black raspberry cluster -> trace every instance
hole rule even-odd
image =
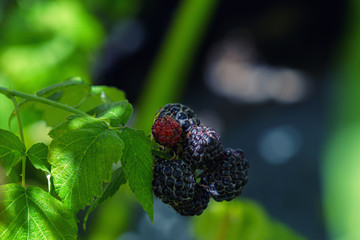
[[[170,103],[159,110],[155,117],[154,123],[152,127],[152,135],[155,140],[165,151],[169,151],[173,153],[174,157],[170,160],[156,156],[155,158],[153,188],[155,196],[159,198],[165,203],[170,205],[180,214],[186,216],[200,215],[207,206],[211,197],[216,201],[229,201],[240,195],[245,187],[248,179],[248,169],[249,165],[242,150],[238,149],[224,148],[221,142],[219,134],[209,127],[202,125],[193,110],[186,106],[178,103]],[[197,177],[196,173],[200,173]]]

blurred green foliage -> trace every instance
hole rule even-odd
[[[360,100],[360,70],[359,66],[360,58],[360,17],[359,13],[360,9],[360,2],[356,0],[351,0],[349,3],[346,28],[344,39],[340,42],[338,55],[336,56],[335,63],[338,78],[333,83],[332,104],[328,110],[329,116],[331,123],[326,145],[324,151],[322,167],[324,192],[325,219],[328,225],[327,228],[330,234],[330,239],[339,240],[349,240],[360,239],[360,231],[359,227],[360,217],[360,193],[359,189],[360,175],[360,110],[359,106]]]
[[[201,216],[193,218],[193,228],[196,238],[200,240],[231,240],[235,239],[248,240],[304,240],[304,238],[291,230],[283,224],[270,218],[263,209],[259,205],[252,201],[239,201],[235,200],[230,202],[226,202],[218,203],[212,200],[207,209]]]
[[[87,81],[90,81],[91,71],[91,67],[94,62],[96,56],[96,52],[103,43],[105,34],[103,27],[98,19],[86,9],[83,1],[48,1],[32,0],[28,1],[20,0],[6,3],[2,2],[3,10],[0,23],[0,28],[2,33],[0,36],[0,85],[22,91],[28,92],[32,92],[57,82],[60,82],[73,76],[80,76]],[[12,109],[11,103],[1,96],[2,107],[0,113],[3,116],[8,116]],[[7,118],[0,118],[0,127],[7,129]],[[23,120],[25,127],[31,117],[23,114]]]
[[[7,32],[1,36],[0,61],[0,67],[2,70],[2,77],[11,83],[11,88],[23,89],[25,85],[27,90],[32,91],[42,88],[52,83],[61,81],[77,74],[88,81],[90,80],[90,59],[95,57],[94,50],[98,49],[102,44],[104,37],[104,30],[98,19],[84,9],[83,1],[20,1],[19,7],[14,7],[6,16],[1,24],[2,32]]]

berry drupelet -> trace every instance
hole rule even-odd
[[[161,199],[164,203],[171,204],[175,204],[182,201],[192,199],[194,195],[196,181],[192,170],[189,164],[182,160],[174,160],[158,159],[158,160],[154,167],[154,179],[152,183],[155,196]]]
[[[212,129],[203,125],[199,126],[194,126],[189,132],[185,141],[184,146],[184,155],[185,159],[189,162],[194,169],[202,169],[204,170],[212,168],[215,164],[216,160],[221,156],[223,149],[220,139],[220,137],[218,133]]]
[[[180,214],[184,216],[188,216],[201,215],[201,214],[207,207],[208,203],[210,199],[210,196],[207,190],[204,188],[198,183],[195,186],[195,193],[192,199],[186,200],[172,205],[173,208]]]
[[[207,188],[211,196],[217,201],[222,201],[224,200],[229,201],[235,198],[241,194],[247,183],[248,177],[248,171],[249,165],[242,150],[236,150],[228,148],[224,150],[223,157],[222,161],[218,161],[216,167],[211,171],[205,171],[200,183]]]

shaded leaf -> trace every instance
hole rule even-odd
[[[25,155],[26,149],[24,145],[21,141],[15,134],[11,132],[6,130],[0,129],[0,163],[6,170],[6,175],[10,175],[9,174],[13,166],[15,166]]]
[[[27,150],[27,155],[29,159],[33,166],[37,169],[39,169],[49,174],[50,174],[51,165],[50,164],[47,160],[48,151],[48,147],[46,144],[42,143],[37,143],[33,145],[32,145],[28,151]]]
[[[38,187],[31,186],[26,189],[17,184],[0,185],[0,239],[26,239],[31,240],[54,239],[77,239],[77,226],[75,216],[72,212],[65,207],[62,202],[56,199]]]
[[[28,158],[34,167],[45,172],[48,183],[48,187],[49,193],[53,196],[54,196],[55,190],[54,182],[53,178],[51,174],[51,166],[49,162],[47,161],[48,151],[48,147],[46,144],[42,143],[37,143],[33,145],[32,145],[28,151],[27,150],[27,154]]]
[[[78,116],[74,115],[69,117],[67,121],[52,130],[49,134],[53,139],[49,147],[49,162],[52,164],[51,173],[54,178],[55,187],[56,191],[66,206],[76,212],[93,202],[95,196],[100,196],[102,192],[102,182],[110,180],[111,176],[112,164],[118,162],[121,158],[123,152],[124,144],[115,130],[109,129],[109,125],[103,120],[94,118],[89,116]]]
[[[121,167],[113,171],[112,176],[110,182],[106,184],[103,190],[101,197],[97,198],[90,207],[87,211],[85,217],[84,216],[83,228],[86,229],[86,224],[89,216],[96,208],[96,207],[108,198],[111,197],[117,192],[121,185],[126,183],[126,180],[123,168]]]
[[[153,208],[152,185],[152,181],[153,177],[152,170],[153,159],[150,147],[150,140],[148,139],[143,131],[129,128],[125,128],[121,131],[119,131],[120,136],[125,143],[125,147],[123,156],[121,160],[124,168],[126,178],[132,191],[133,191],[137,199],[144,209],[148,214],[151,221],[153,220]]]
[[[110,121],[111,125],[113,126],[117,126],[121,125],[124,126],[128,121],[133,111],[132,105],[126,100],[119,102],[118,102],[107,103],[100,105],[88,112],[88,114],[92,115],[98,118],[111,120]]]

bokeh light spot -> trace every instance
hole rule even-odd
[[[275,127],[266,132],[262,135],[259,141],[259,151],[262,157],[268,162],[275,164],[279,164],[284,163],[288,161],[298,152],[301,147],[302,143],[302,138],[300,132],[296,128],[286,125]]]

